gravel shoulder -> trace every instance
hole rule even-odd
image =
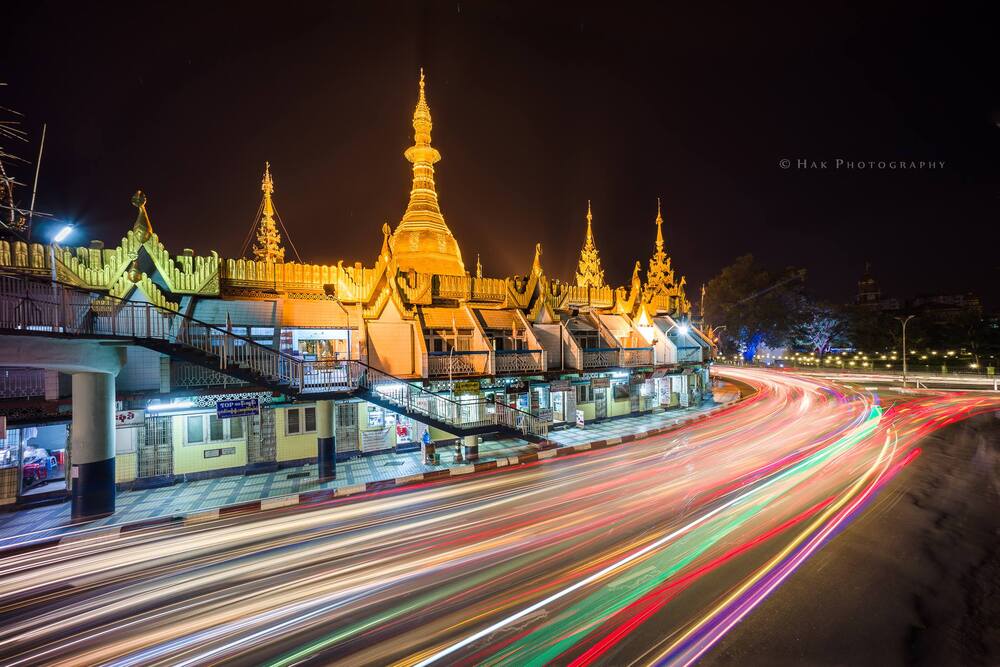
[[[701,665],[927,665],[1000,665],[1000,411],[954,424],[922,440],[923,454],[899,474],[869,508],[705,656]]]

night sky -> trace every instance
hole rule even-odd
[[[425,67],[435,144],[444,156],[435,173],[443,211],[471,269],[478,251],[489,276],[528,272],[536,240],[544,244],[547,273],[571,279],[584,233],[586,200],[593,200],[595,234],[610,283],[625,283],[637,258],[646,262],[652,250],[656,197],[663,197],[667,248],[695,298],[697,287],[742,253],[751,252],[776,267],[805,266],[815,293],[840,302],[851,299],[867,259],[888,294],[973,290],[993,306],[1000,302],[1000,94],[993,17],[937,2],[848,11],[802,3],[754,6],[736,14],[711,2],[705,10],[608,3],[541,8],[542,3],[242,3],[206,8],[207,3],[31,3],[4,5],[0,104],[26,112],[29,131],[49,123],[37,208],[80,223],[79,241],[100,237],[113,246],[135,219],[129,199],[138,187],[145,191],[154,228],[171,251],[238,253],[258,206],[264,160],[272,162],[278,209],[305,262],[373,262],[380,247],[382,222],[398,225],[407,201],[411,169],[401,153],[410,145],[419,66]],[[836,159],[945,161],[943,170],[836,169]],[[798,160],[827,161],[828,169],[799,168]]]

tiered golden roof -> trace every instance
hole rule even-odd
[[[439,206],[435,185],[433,165],[441,159],[441,153],[431,146],[432,121],[429,107],[426,100],[424,74],[421,68],[418,101],[413,115],[414,145],[407,149],[404,155],[413,165],[413,178],[409,202],[400,224],[392,236],[391,247],[398,267],[403,270],[414,270],[420,273],[447,275],[465,275],[465,268],[458,245],[446,223]]]
[[[261,216],[257,231],[257,241],[253,247],[254,258],[260,261],[272,263],[284,261],[285,251],[282,245],[281,236],[275,223],[275,212],[272,197],[274,190],[273,182],[269,168],[269,162],[266,162],[261,187],[263,194],[263,199],[261,207]]]

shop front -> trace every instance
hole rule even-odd
[[[329,361],[348,358],[351,348],[351,342],[350,329],[287,329],[282,332],[281,349],[309,361]]]
[[[66,473],[68,465],[68,453],[69,429],[67,423],[27,425],[6,429],[0,442],[0,500],[11,503],[19,497],[36,496],[51,493],[66,493]]]

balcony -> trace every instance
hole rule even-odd
[[[425,358],[426,377],[446,378],[491,375],[491,355],[489,351],[456,351],[454,352],[436,352],[426,353]]]
[[[583,348],[583,370],[615,368],[630,368],[652,366],[654,362],[653,347],[644,347],[640,348]]]
[[[592,369],[611,368],[619,366],[619,348],[583,348],[583,369]]]
[[[646,367],[654,365],[654,347],[639,347],[637,348],[624,348],[620,350],[621,354],[621,361],[620,366],[624,368]]]
[[[545,350],[498,350],[493,353],[493,374],[501,375],[512,374],[528,374],[545,372],[547,363]]]
[[[189,363],[172,361],[170,365],[170,385],[172,389],[216,387],[234,387],[248,384],[247,383],[222,372]]]
[[[0,368],[0,399],[27,398],[41,397],[45,395],[45,373],[44,369],[26,368]]]

